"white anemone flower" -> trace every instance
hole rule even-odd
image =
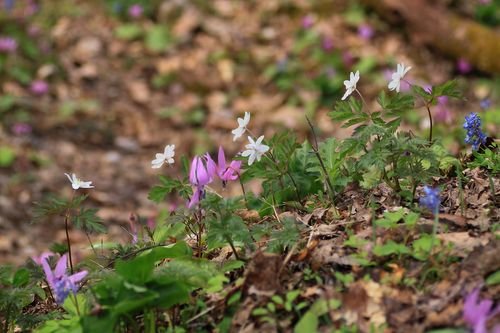
[[[158,153],[154,156],[157,157],[151,162],[152,166],[152,168],[159,168],[165,163],[169,164],[173,164],[175,162],[173,158],[175,155],[175,145],[167,145],[164,150],[164,153]]]
[[[356,73],[351,72],[350,74],[350,78],[349,80],[345,80],[344,83],[346,90],[346,91],[343,97],[342,96],[342,100],[344,100],[356,90],[356,85],[360,78],[359,71],[356,71]]]
[[[70,175],[66,173],[65,174],[70,181],[73,189],[76,190],[77,190],[80,188],[94,188],[94,186],[90,185],[93,183],[90,181],[82,181],[81,179],[77,178],[75,174],[73,173]]]
[[[233,136],[234,134],[233,141],[235,141],[239,138],[245,133],[246,129],[247,126],[250,120],[250,113],[245,111],[244,118],[237,118],[238,126],[239,127],[233,130],[232,131]]]
[[[400,90],[400,86],[401,82],[400,82],[406,74],[412,67],[405,67],[405,65],[401,63],[402,64],[397,64],[397,71],[392,74],[392,80],[389,82],[388,87],[390,91],[396,90],[399,94]]]
[[[269,146],[262,144],[262,142],[264,138],[264,136],[260,136],[255,142],[249,135],[248,139],[250,143],[245,146],[247,150],[246,150],[242,152],[242,156],[247,157],[249,157],[248,164],[251,165],[253,164],[255,160],[260,161],[263,154],[264,155],[268,150],[269,152]]]

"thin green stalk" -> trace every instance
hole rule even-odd
[[[331,183],[330,178],[325,166],[322,158],[319,152],[319,147],[316,134],[313,126],[310,120],[306,114],[306,119],[312,132],[315,145],[311,145],[314,153],[316,156],[325,175],[325,177],[330,193],[330,198],[332,202],[334,201],[335,193],[333,186]]]
[[[432,253],[432,252],[434,245],[437,232],[437,229],[439,221],[439,212],[437,209],[434,213],[434,221],[433,225],[432,234],[431,243],[428,255],[430,256]]]
[[[73,296],[73,297],[70,296],[70,299],[71,297],[73,303],[75,306],[77,313],[79,317],[81,316],[78,302],[76,294],[73,294],[72,292],[69,294]]]

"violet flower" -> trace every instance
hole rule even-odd
[[[38,95],[40,96],[45,94],[48,92],[49,86],[47,82],[43,80],[34,80],[30,85],[30,90],[33,94]]]
[[[457,62],[457,69],[460,74],[466,74],[472,71],[472,66],[466,59],[462,58],[460,58]]]
[[[67,256],[65,253],[58,261],[55,269],[53,272],[48,263],[47,258],[43,253],[40,258],[41,264],[45,273],[47,281],[54,294],[55,299],[58,304],[62,305],[67,297],[71,293],[76,294],[78,287],[77,283],[83,279],[88,273],[86,270],[70,275],[67,274]]]
[[[489,319],[495,316],[500,313],[500,306],[495,307],[497,308],[492,308],[493,304],[492,300],[487,299],[479,300],[479,289],[476,289],[466,296],[463,309],[463,318],[466,323],[473,329],[473,333],[487,333],[486,324]],[[496,333],[500,330],[500,327],[496,326],[493,332]]]
[[[440,190],[437,188],[432,188],[428,186],[424,186],[424,190],[425,196],[420,198],[420,205],[425,207],[432,211],[434,214],[438,214],[439,210],[440,202],[441,201],[439,196]]]
[[[0,37],[0,53],[12,53],[16,51],[18,45],[16,40],[10,37]]]
[[[479,116],[475,113],[471,113],[465,117],[465,121],[462,127],[467,131],[465,139],[465,143],[472,145],[473,150],[477,150],[481,144],[485,143],[487,138],[486,134],[482,132],[481,125],[481,120]]]
[[[362,39],[366,40],[370,40],[374,35],[374,29],[369,24],[365,23],[362,23],[358,28],[358,34]]]
[[[41,265],[42,265],[42,262],[47,260],[49,257],[54,256],[54,253],[53,253],[49,251],[45,251],[47,252],[43,252],[40,256],[32,256],[31,258],[36,264]]]
[[[133,4],[135,5],[130,6],[128,10],[128,15],[133,18],[138,18],[142,16],[143,12],[143,8],[142,6],[138,4]]]
[[[480,107],[484,110],[489,109],[491,106],[491,100],[487,98],[480,100]]]

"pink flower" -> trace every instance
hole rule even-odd
[[[238,179],[240,171],[241,165],[241,161],[232,161],[227,167],[226,163],[225,154],[223,148],[219,146],[218,159],[218,164],[216,170],[219,177],[222,181],[224,186],[228,181]]]
[[[16,40],[10,37],[0,37],[0,53],[12,53],[16,51],[18,45]]]
[[[11,129],[14,134],[19,136],[31,133],[32,129],[31,125],[30,125],[26,123],[16,123],[12,125]]]
[[[43,80],[36,80],[32,82],[30,86],[30,90],[33,94],[38,95],[43,95],[47,93],[49,88],[49,86],[47,82]]]
[[[474,289],[466,298],[464,303],[463,312],[463,317],[465,322],[473,329],[473,333],[487,333],[486,326],[487,321],[491,318],[495,316],[500,313],[500,306],[498,306],[494,309],[492,309],[493,304],[492,300],[487,299],[479,300],[479,289]],[[498,327],[495,327],[494,332],[495,333],[497,332]]]
[[[128,13],[130,17],[134,18],[138,18],[142,16],[143,12],[143,8],[142,6],[138,4],[133,4],[135,5],[130,6],[128,10]]]
[[[302,28],[304,29],[308,29],[312,27],[314,23],[314,17],[311,15],[307,15],[302,18]]]

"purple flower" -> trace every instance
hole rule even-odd
[[[238,179],[240,171],[241,165],[241,161],[232,161],[227,167],[226,163],[225,154],[223,148],[219,146],[218,159],[218,164],[216,168],[217,176],[222,180],[224,187],[227,181],[234,180]]]
[[[370,40],[374,35],[374,29],[369,24],[365,23],[362,23],[358,28],[358,34],[362,39],[366,40]]]
[[[54,293],[55,300],[60,306],[71,292],[75,295],[78,289],[77,283],[83,279],[88,273],[86,270],[70,275],[66,274],[67,264],[67,256],[65,253],[58,261],[54,271],[51,269],[47,260],[48,256],[42,254],[39,259],[44,270],[47,282]]]
[[[334,47],[334,44],[332,38],[328,37],[329,36],[324,36],[322,39],[321,45],[323,50],[326,52],[327,52],[331,51]]]
[[[31,133],[32,129],[31,125],[30,125],[26,123],[14,123],[16,124],[12,125],[11,129],[14,134],[19,136]]]
[[[43,80],[34,80],[30,85],[30,90],[33,94],[38,95],[43,95],[47,93],[49,88],[49,86],[47,82]]]
[[[314,17],[311,15],[307,15],[302,18],[302,28],[305,29],[309,29],[313,26],[314,22]]]
[[[4,7],[6,10],[7,11],[11,11],[13,9],[15,2],[15,0],[4,0]]]
[[[457,69],[460,74],[466,74],[472,71],[472,66],[466,59],[462,58],[460,58],[457,62]]]
[[[463,318],[466,323],[473,329],[473,333],[487,333],[486,326],[487,321],[491,318],[500,313],[500,306],[498,306],[494,309],[492,309],[493,302],[489,299],[479,300],[479,289],[476,289],[466,296],[463,309]],[[493,332],[497,333],[500,327],[496,326]]]
[[[138,18],[142,16],[143,12],[143,8],[142,6],[138,4],[133,4],[135,5],[130,6],[128,10],[128,13],[130,17],[134,18]]]
[[[440,202],[440,198],[439,196],[440,190],[436,188],[432,188],[428,186],[424,186],[424,192],[425,196],[420,198],[420,205],[427,208],[433,212],[436,215],[439,211]]]
[[[16,40],[10,37],[0,37],[0,53],[12,53],[16,51],[18,45]]]
[[[486,135],[482,132],[481,127],[481,120],[479,116],[475,113],[471,113],[465,117],[465,121],[462,127],[467,130],[465,139],[465,143],[472,144],[473,150],[477,150],[482,143],[483,145],[486,141]]]
[[[342,54],[342,61],[345,67],[351,67],[354,63],[354,59],[352,55],[349,51],[344,51]]]
[[[208,153],[203,156],[204,157],[195,156],[192,161],[190,169],[190,173],[189,178],[190,182],[195,188],[193,194],[189,203],[188,204],[188,208],[191,208],[197,204],[204,196],[205,192],[204,187],[213,181],[213,176],[216,174],[217,166]]]
[[[36,264],[41,265],[43,264],[41,263],[49,258],[49,257],[54,256],[54,253],[47,251],[48,252],[44,252],[39,256],[32,256],[31,258]]]

